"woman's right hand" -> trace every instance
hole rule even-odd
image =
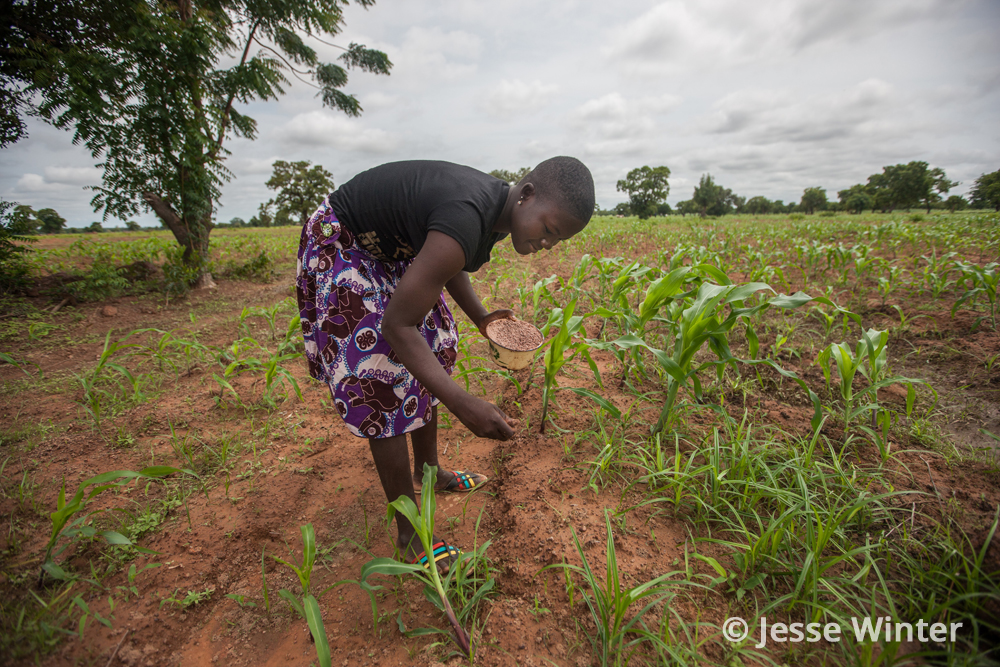
[[[495,405],[484,400],[468,395],[467,399],[453,411],[463,424],[478,437],[484,437],[499,440],[509,440],[515,435],[512,426],[517,422],[506,416],[504,412]]]

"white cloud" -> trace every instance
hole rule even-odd
[[[399,100],[398,96],[386,94],[378,91],[374,91],[365,94],[360,100],[365,112],[372,112],[387,109],[391,109],[395,107],[399,104]]]
[[[747,39],[753,30],[753,21],[743,23],[744,32],[732,31],[726,23],[745,11],[738,5],[732,6],[727,14],[717,15],[719,2],[685,3],[678,0],[670,0],[654,7],[645,13],[613,29],[604,52],[624,65],[627,70],[639,73],[659,73],[686,68],[701,69],[738,58],[745,45],[757,41]]]
[[[964,0],[809,0],[758,0],[754,2],[729,2],[725,0],[703,0],[698,3],[669,0],[653,7],[640,16],[612,28],[604,53],[619,62],[628,72],[649,75],[709,70],[745,64],[763,59],[789,57],[803,49],[829,42],[854,42],[921,21],[940,20],[969,3]]]
[[[279,140],[307,146],[330,146],[340,150],[367,153],[389,153],[397,147],[398,142],[394,135],[380,129],[366,127],[359,122],[323,109],[297,115],[277,132]]]
[[[452,81],[469,77],[476,72],[478,59],[483,50],[483,40],[477,35],[460,30],[446,30],[439,27],[428,28],[415,26],[407,31],[400,47],[388,49],[394,65],[391,76],[395,83],[412,86],[425,84],[429,81]]]
[[[62,193],[72,190],[76,190],[80,187],[61,182],[53,182],[44,176],[33,173],[25,173],[18,180],[13,189],[14,193],[22,194],[43,194]],[[48,172],[50,168],[44,170]]]
[[[551,84],[544,84],[537,80],[527,83],[517,79],[512,80],[502,79],[500,83],[491,88],[483,100],[479,103],[479,107],[490,116],[501,119],[509,119],[517,115],[531,113],[544,107],[558,91],[558,86]]]
[[[273,171],[273,166],[274,162],[285,158],[275,156],[264,158],[246,158],[238,163],[235,167],[241,175],[262,174],[272,175]]]
[[[101,170],[95,167],[46,167],[44,170],[44,177],[46,182],[56,184],[63,184],[84,186],[100,184],[102,178],[102,174]]]
[[[656,132],[657,124],[652,117],[674,109],[680,102],[680,98],[672,95],[645,97],[628,100],[617,91],[589,100],[575,109],[570,115],[569,121],[571,126],[592,139],[587,145],[589,152],[601,155],[634,153],[638,145],[636,141],[625,141],[647,137]]]
[[[940,20],[953,13],[968,3],[963,0],[880,0],[874,3],[870,0],[810,0],[806,2],[791,3],[790,20],[791,28],[786,34],[792,47],[802,48],[821,42],[839,39],[854,41],[891,29],[897,29],[918,21],[929,20]]]
[[[45,166],[42,174],[32,173],[25,173],[19,177],[13,189],[14,193],[30,194],[35,193],[64,193],[79,190],[84,186],[101,184],[101,171],[95,167],[61,167]]]
[[[904,125],[905,115],[897,108],[894,88],[886,82],[876,79],[868,79],[845,91],[802,99],[787,90],[763,90],[739,91],[725,96],[715,104],[716,111],[709,119],[706,129],[709,133],[742,135],[743,140],[751,143],[764,144],[779,142],[821,142],[859,136],[897,136]]]

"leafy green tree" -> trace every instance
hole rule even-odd
[[[660,216],[671,215],[673,212],[669,204],[665,202],[657,204],[656,215]]]
[[[247,224],[242,218],[238,217],[233,217],[229,222],[229,226],[234,228],[238,228],[247,226]]]
[[[40,223],[42,233],[49,234],[54,234],[61,233],[66,224],[66,220],[59,215],[53,208],[46,208],[38,211],[36,216]]]
[[[958,183],[947,178],[943,169],[939,168],[928,169],[927,163],[921,162],[910,162],[911,168],[918,171],[922,175],[921,200],[926,208],[928,215],[931,211],[932,205],[941,201],[943,196],[952,188],[956,187]]]
[[[313,79],[323,104],[355,117],[363,111],[357,98],[340,90],[347,84],[349,68],[387,75],[392,64],[384,53],[351,43],[340,57],[340,64],[322,62],[307,41],[339,33],[347,0],[179,0],[175,2],[119,1],[104,23],[89,16],[75,28],[81,38],[67,44],[31,40],[28,56],[20,59],[20,67],[32,83],[27,92],[39,96],[38,114],[58,127],[75,129],[74,139],[102,159],[103,179],[91,204],[99,211],[125,219],[148,206],[174,234],[188,262],[198,266],[207,252],[213,214],[223,183],[232,177],[225,165],[228,137],[256,138],[257,123],[238,107],[280,97],[289,81],[285,73]],[[354,0],[363,7],[372,7],[374,0]],[[95,0],[101,7],[112,6],[109,0]]]
[[[509,171],[505,169],[495,169],[489,172],[490,175],[494,177],[507,182],[511,185],[516,185],[525,176],[531,171],[531,167],[523,167],[515,171]]]
[[[852,213],[859,214],[866,209],[872,208],[874,201],[873,197],[870,195],[866,186],[862,184],[856,184],[838,192],[838,198],[843,208]]]
[[[9,214],[9,227],[14,234],[21,235],[32,235],[37,234],[41,224],[37,217],[37,213],[32,207],[22,204],[18,204],[13,207],[13,212]]]
[[[38,109],[31,87],[40,83],[36,75],[40,73],[45,78],[44,62],[38,62],[39,56],[53,49],[61,51],[82,51],[104,49],[129,27],[132,18],[146,6],[143,0],[19,0],[0,4],[0,149],[28,136],[23,117]]]
[[[691,201],[699,214],[703,217],[707,215],[716,216],[726,215],[734,210],[735,206],[741,203],[741,198],[733,194],[731,190],[715,183],[713,177],[709,174],[703,174],[700,180],[699,185],[695,187]]]
[[[105,231],[101,222],[99,221],[93,221],[90,225],[84,228],[84,232],[91,233],[100,233]]]
[[[900,208],[909,209],[923,203],[929,214],[932,204],[941,200],[941,196],[958,184],[949,180],[942,168],[929,168],[928,163],[921,161],[912,161],[906,164],[900,164],[883,167],[883,174],[876,174],[869,177],[867,191],[873,198],[873,207],[885,212]]]
[[[259,205],[257,215],[251,217],[249,224],[252,227],[270,227],[274,225],[275,204],[273,199]]]
[[[897,208],[911,208],[919,202],[921,194],[921,180],[918,174],[903,164],[899,164],[884,167],[882,174],[873,174],[868,179],[868,190],[873,199],[873,206],[883,212],[890,212]]]
[[[975,180],[972,188],[969,193],[970,199],[970,203],[973,208],[987,208],[992,206],[995,210],[1000,211],[1000,170],[987,174],[983,174]]]
[[[0,293],[18,291],[26,285],[29,273],[29,268],[24,256],[31,250],[27,244],[34,243],[36,239],[16,232],[12,227],[12,217],[15,204],[0,199]]]
[[[273,176],[264,184],[270,189],[279,191],[274,202],[280,212],[284,212],[283,218],[291,219],[297,215],[302,225],[306,223],[324,197],[335,189],[333,176],[320,165],[310,167],[310,161],[288,162],[278,160],[273,165]]]
[[[768,214],[772,212],[775,204],[763,196],[754,196],[747,201],[743,208],[744,212],[753,215]]]
[[[809,187],[804,190],[800,203],[800,208],[806,213],[812,215],[815,211],[825,209],[828,203],[826,190],[819,187]]]
[[[659,205],[664,203],[669,193],[669,183],[670,169],[665,166],[654,167],[645,166],[629,171],[625,179],[617,181],[616,190],[629,194],[629,205],[631,213],[641,219],[645,219],[657,214]]]
[[[621,202],[615,205],[614,210],[615,215],[626,216],[632,215],[631,207],[629,203],[625,202]]]
[[[134,220],[128,220],[125,224],[126,229],[129,231],[141,231],[142,227]]]
[[[945,207],[952,213],[953,213],[959,210],[963,210],[968,207],[968,202],[964,197],[957,195],[951,195],[945,202]]]
[[[700,207],[692,200],[684,200],[678,202],[675,208],[676,212],[682,215],[700,215],[701,213]]]

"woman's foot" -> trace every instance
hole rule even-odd
[[[402,561],[413,564],[422,564],[426,570],[431,562],[436,563],[440,574],[446,575],[461,556],[461,550],[450,544],[444,539],[435,537],[432,541],[431,554],[426,554],[418,538],[415,536],[404,547],[397,542]]]
[[[468,492],[478,488],[490,480],[487,477],[477,473],[458,470],[453,471],[439,470],[437,474],[437,482],[435,485],[435,491],[440,492]],[[422,477],[418,477],[415,473],[414,478],[414,489],[416,493],[420,493]]]

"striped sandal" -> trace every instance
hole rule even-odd
[[[435,491],[440,492],[469,492],[481,486],[490,480],[486,476],[476,473],[472,473],[459,470],[452,471],[453,477],[442,488],[435,487]],[[421,488],[415,488],[415,492],[420,494]]]
[[[443,560],[447,561],[442,568],[446,574],[453,564],[457,562],[462,553],[460,549],[449,544],[445,540],[440,540],[432,546],[433,563],[438,564]],[[409,562],[412,564],[420,564],[425,569],[429,569],[428,557],[425,551],[422,552]]]

